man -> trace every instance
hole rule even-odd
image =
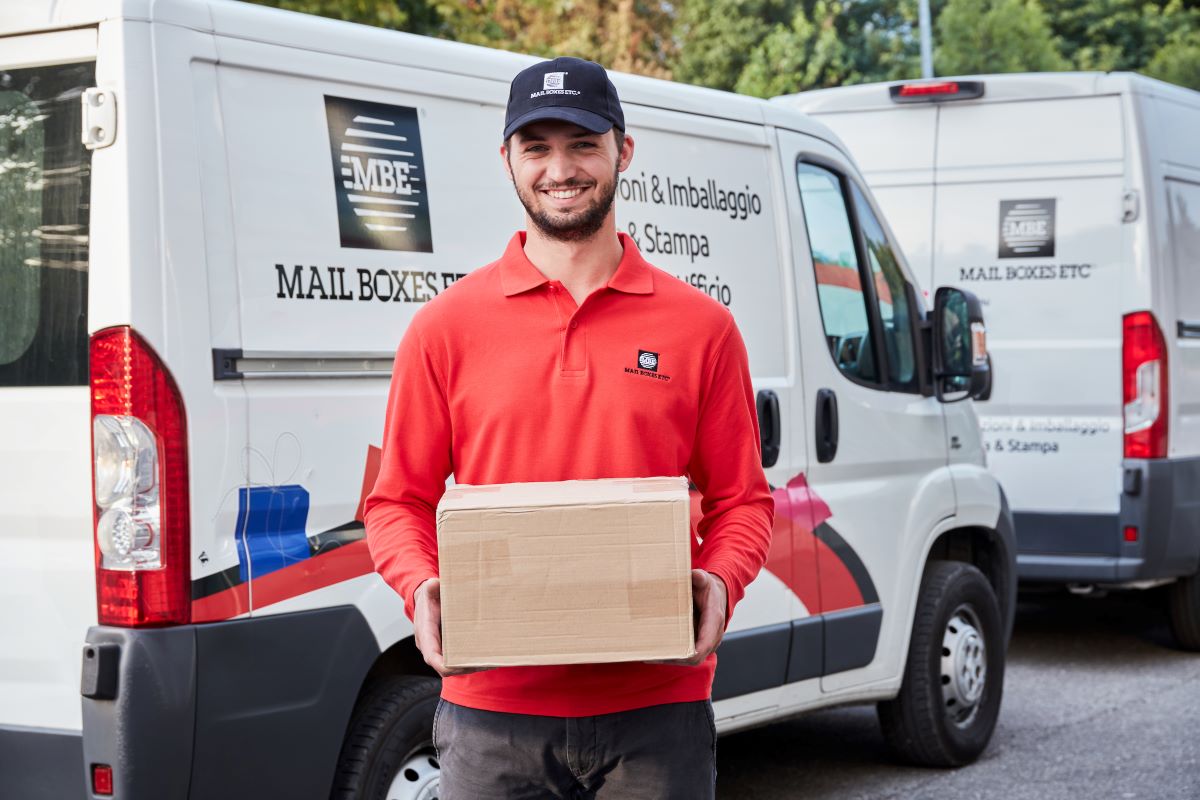
[[[616,231],[614,199],[619,173],[629,167],[635,151],[615,88],[599,64],[561,57],[523,70],[512,82],[500,156],[526,212],[527,231],[515,234],[501,258],[460,280],[417,313],[396,353],[379,477],[366,506],[368,541],[377,569],[402,597],[414,622],[416,642],[427,663],[445,678],[433,730],[442,769],[442,800],[523,797],[701,798],[715,794],[715,734],[710,697],[717,648],[731,611],[766,559],[774,507],[761,469],[757,423],[745,349],[730,312],[714,300],[644,261],[632,240]],[[692,581],[697,613],[697,655],[686,662],[507,668],[471,672],[448,670],[442,659],[435,508],[451,472],[459,483],[479,484],[687,474],[703,495],[702,544],[694,544]]]

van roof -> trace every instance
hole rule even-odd
[[[507,88],[511,76],[541,58],[272,8],[235,0],[4,0],[0,5],[0,35],[95,25],[107,20],[122,19],[171,24],[225,36],[397,65],[431,69],[493,81]],[[617,72],[612,75],[624,102],[686,113],[760,125],[766,123],[814,135],[832,143],[845,152],[840,140],[823,124],[795,110],[748,96]]]
[[[1058,73],[1026,73],[950,76],[938,76],[934,81],[981,81],[985,88],[983,97],[976,100],[952,101],[956,104],[1000,102],[1030,99],[1048,99],[1133,93],[1163,97],[1188,105],[1200,107],[1200,93],[1132,72],[1062,72]],[[889,86],[924,82],[918,79],[903,80],[815,90],[776,97],[771,101],[810,113],[829,113],[870,110],[899,107],[890,99]]]

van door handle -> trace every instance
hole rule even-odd
[[[760,390],[756,397],[756,406],[760,432],[761,453],[762,467],[767,468],[774,466],[779,457],[781,437],[781,425],[779,399],[773,390]]]
[[[827,463],[833,460],[836,455],[838,444],[838,413],[836,396],[832,389],[820,389],[817,394],[816,406],[815,433],[816,451],[818,462]]]

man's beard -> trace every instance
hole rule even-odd
[[[613,180],[607,186],[597,183],[595,187],[597,195],[594,201],[582,210],[566,214],[550,214],[537,205],[535,197],[529,197],[514,183],[517,195],[534,225],[544,236],[564,242],[574,242],[590,239],[599,231],[613,205],[616,191],[619,169],[614,169]],[[544,186],[540,188],[567,189],[587,185],[573,179],[550,187]]]

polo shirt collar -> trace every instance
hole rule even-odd
[[[499,267],[501,287],[505,296],[511,296],[525,292],[547,283],[549,279],[528,260],[523,249],[526,239],[526,232],[518,231],[511,239],[500,261]],[[623,249],[623,255],[616,271],[607,284],[608,288],[630,294],[653,294],[653,278],[649,265],[642,257],[636,245],[627,234],[618,232],[618,237]]]

